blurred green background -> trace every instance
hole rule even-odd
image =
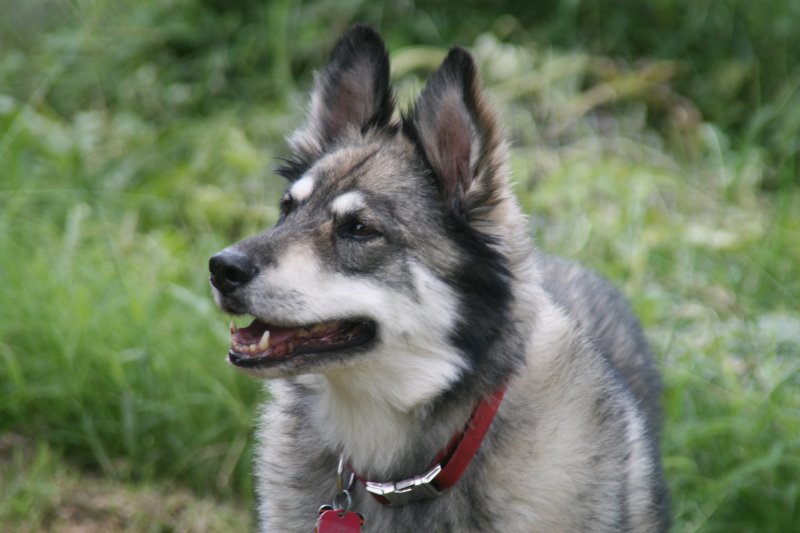
[[[214,307],[207,288],[206,259],[225,245],[271,226],[284,184],[272,172],[278,157],[287,155],[283,137],[300,124],[311,78],[342,31],[358,20],[381,30],[391,51],[398,98],[406,107],[452,43],[472,49],[513,141],[512,159],[517,193],[531,218],[531,232],[543,249],[579,259],[609,276],[629,296],[656,349],[666,381],[665,469],[672,492],[675,531],[794,531],[800,521],[800,55],[795,31],[800,25],[800,2],[719,0],[398,1],[46,0],[0,0],[0,529],[7,531],[249,531],[252,527],[251,433],[258,402],[267,396],[256,382],[233,373],[223,361],[227,344],[226,319]]]

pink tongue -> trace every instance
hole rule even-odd
[[[287,328],[272,327],[270,330],[270,343],[274,345],[280,344],[288,339],[294,335],[297,329]]]
[[[237,341],[243,344],[251,344],[259,341],[263,333],[269,328],[270,333],[270,344],[276,345],[288,339],[294,335],[298,328],[284,328],[268,325],[256,318],[251,324],[244,328],[238,329],[235,334]]]

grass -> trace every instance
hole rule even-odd
[[[0,315],[0,526],[22,531],[82,528],[141,531],[246,531],[252,499],[250,439],[260,386],[225,367],[226,319],[215,310],[207,291],[206,261],[215,250],[271,225],[283,183],[271,174],[275,158],[285,153],[282,136],[300,121],[311,65],[319,66],[324,48],[348,22],[337,6],[320,1],[299,9],[286,2],[230,8],[183,1],[158,3],[30,3],[9,10],[0,35]],[[544,250],[580,259],[607,275],[628,294],[657,351],[666,381],[664,463],[672,494],[676,531],[789,531],[800,519],[800,271],[800,193],[791,179],[773,180],[779,151],[705,118],[698,104],[679,91],[683,66],[672,57],[638,62],[540,45],[508,16],[489,20],[469,17],[467,36],[514,141],[512,164],[519,198],[531,216],[531,232]],[[387,23],[400,99],[407,103],[445,50],[429,35],[439,27],[444,41],[458,37],[432,10],[420,9],[395,32]],[[381,15],[354,1],[351,8],[375,23],[392,14],[389,4]],[[788,100],[775,97],[752,113],[772,113]],[[300,41],[288,50],[283,36],[297,29]]]
[[[19,438],[5,438],[0,444],[0,456],[3,466],[4,503],[0,510],[0,522],[5,528],[22,533],[41,531],[77,531],[88,533],[115,531],[124,532],[184,532],[242,530],[250,521],[250,513],[243,505],[198,496],[183,488],[163,484],[158,486],[136,483],[121,483],[110,478],[82,473],[64,461],[62,456],[43,443],[36,444]]]

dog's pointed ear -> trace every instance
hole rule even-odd
[[[427,82],[413,110],[410,122],[406,120],[406,126],[425,155],[437,179],[444,198],[450,207],[468,216],[499,202],[508,186],[505,168],[506,151],[495,110],[485,99],[476,67],[472,57],[466,50],[456,47],[451,50],[440,67]]]
[[[349,127],[354,126],[362,131],[370,127],[383,128],[391,121],[394,110],[394,101],[390,83],[390,69],[388,55],[382,39],[376,31],[364,25],[354,25],[337,42],[324,69],[316,75],[306,125],[291,136],[290,143],[294,150],[312,157],[319,155]]]

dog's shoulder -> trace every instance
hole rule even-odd
[[[651,429],[657,433],[660,422],[661,379],[652,354],[639,322],[626,299],[606,278],[576,262],[550,255],[541,255],[539,263],[543,286],[555,303],[571,316],[586,337],[600,353],[607,359],[640,404],[644,411]]]

